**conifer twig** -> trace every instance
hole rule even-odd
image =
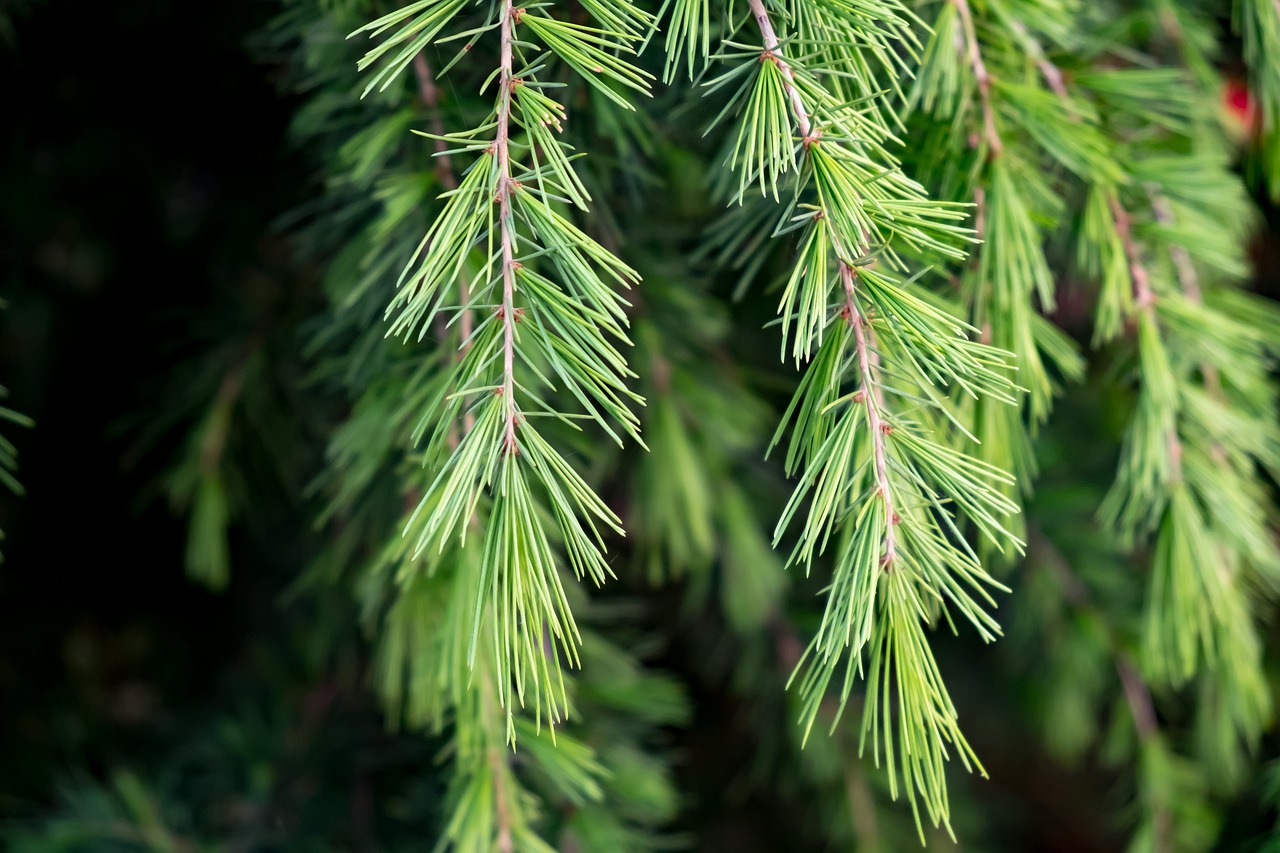
[[[988,160],[1001,156],[1003,145],[996,127],[994,111],[991,101],[991,89],[992,79],[982,57],[970,8],[966,0],[952,0],[961,18],[965,39],[967,57],[978,85],[984,124],[984,134],[989,145]]]
[[[1115,229],[1121,241],[1128,265],[1134,294],[1135,308],[1147,315],[1151,322],[1155,324],[1155,294],[1151,288],[1149,275],[1140,255],[1140,251],[1132,234],[1131,218],[1121,202],[1117,193],[1111,192],[1108,199]],[[1172,482],[1180,482],[1182,478],[1182,446],[1176,430],[1172,427],[1167,437],[1167,449]]]
[[[1042,530],[1031,529],[1029,539],[1033,554],[1038,554],[1062,587],[1066,601],[1080,612],[1093,614],[1102,628],[1107,650],[1111,657],[1140,743],[1147,744],[1159,737],[1160,727],[1150,690],[1138,667],[1123,648],[1110,621],[1091,599],[1086,586],[1076,574],[1069,561]],[[1166,808],[1160,807],[1152,816],[1153,823],[1157,828],[1157,850],[1164,851],[1168,849],[1167,833],[1171,818]]]
[[[457,191],[458,185],[449,148],[445,140],[446,130],[440,114],[439,90],[432,71],[424,53],[420,51],[413,58],[412,65],[418,86],[419,96],[423,103],[430,111],[429,120],[433,135],[435,170],[438,182],[449,192]],[[474,323],[471,311],[467,306],[470,301],[470,288],[466,273],[460,271],[458,279],[460,314],[458,319],[460,340],[459,361],[463,358],[470,347]],[[469,431],[474,424],[475,414],[469,408],[463,415],[464,432]]]
[[[501,853],[513,853],[514,849],[510,811],[507,799],[505,772],[505,761],[498,746],[490,746],[488,758],[494,781],[494,805],[498,829],[497,850]]]
[[[748,0],[748,4],[761,32],[767,54],[762,60],[773,62],[782,73],[783,85],[796,118],[798,128],[807,142],[812,139],[812,126],[802,96],[794,84],[794,72],[781,53],[779,40],[762,0]]]
[[[1203,305],[1203,294],[1195,268],[1189,252],[1183,244],[1171,244],[1169,250],[1182,291],[1189,301],[1196,305]],[[1205,385],[1211,396],[1220,402],[1224,399],[1218,366],[1211,363],[1202,362],[1200,366]],[[1166,226],[1172,226],[1174,222],[1173,213],[1167,200],[1157,192],[1154,187],[1148,187],[1152,208],[1158,222]],[[1221,446],[1216,446],[1216,451],[1221,452]]]
[[[856,269],[844,259],[845,255],[838,239],[833,239],[833,247],[837,253],[839,270],[845,296],[844,317],[854,331],[862,388],[855,398],[865,406],[872,439],[877,487],[885,505],[886,530],[881,565],[888,571],[896,558],[895,514],[889,480],[885,436],[893,429],[882,419],[880,410],[884,405],[883,394],[874,380],[872,371],[874,352],[868,344],[872,337],[871,328],[858,309],[855,294]],[[810,121],[803,97],[794,84],[794,73],[779,51],[779,41],[762,0],[749,0],[750,7],[761,32],[768,55],[766,59],[775,63],[782,73],[784,86],[806,149],[818,143],[817,135]]]
[[[497,201],[499,208],[503,293],[498,313],[503,325],[503,382],[501,389],[505,413],[504,448],[508,454],[519,453],[515,433],[518,415],[514,398],[514,367],[516,311],[514,303],[515,275],[515,238],[511,201],[512,188],[516,185],[511,176],[509,145],[512,91],[517,82],[513,76],[513,30],[518,13],[511,0],[503,0],[501,10],[499,88],[499,104],[494,146],[498,171]]]
[[[1142,262],[1140,252],[1132,234],[1131,218],[1121,203],[1117,194],[1109,193],[1109,203],[1114,227],[1122,243],[1130,273],[1136,307],[1145,311],[1153,311],[1155,296],[1150,286],[1149,274]]]
[[[1024,46],[1052,91],[1063,99],[1069,98],[1062,71],[1048,57],[1042,46],[1027,29],[1023,23],[1015,18],[1009,18],[1007,23],[1023,42]]]
[[[869,321],[861,316],[856,301],[854,280],[857,270],[841,260],[840,273],[845,293],[847,320],[853,329],[862,387],[854,399],[862,402],[866,409],[868,426],[872,439],[875,475],[878,491],[884,503],[886,523],[884,538],[884,552],[881,558],[881,566],[889,572],[896,557],[896,538],[895,529],[897,521],[889,479],[885,437],[893,428],[882,419],[880,410],[884,405],[883,393],[875,381],[872,373],[874,352],[869,350],[869,340],[873,336]]]

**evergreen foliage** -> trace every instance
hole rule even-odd
[[[812,833],[835,849],[886,850],[984,840],[981,786],[993,727],[976,693],[1005,678],[1005,713],[1036,733],[1045,760],[1121,782],[1117,824],[1132,851],[1201,851],[1229,841],[1228,808],[1264,785],[1266,745],[1274,742],[1277,643],[1271,621],[1280,587],[1275,486],[1280,477],[1280,306],[1249,291],[1247,244],[1260,221],[1247,178],[1280,193],[1280,7],[1271,1],[1082,3],[1077,0],[536,0],[419,0],[399,6],[358,0],[290,0],[256,45],[299,99],[291,141],[320,179],[317,197],[280,220],[303,263],[322,271],[319,298],[285,298],[272,321],[225,329],[207,359],[176,379],[184,440],[162,489],[188,522],[187,574],[219,590],[238,572],[229,531],[283,490],[316,529],[290,595],[333,605],[369,641],[369,681],[392,729],[436,745],[445,768],[436,849],[638,851],[682,846],[688,811],[673,745],[698,716],[699,679],[722,686],[746,709],[757,762],[750,789],[806,797]],[[78,788],[67,810],[97,822],[133,824],[143,849],[180,849],[141,779],[122,773],[104,789]],[[1221,106],[1236,37],[1259,118],[1242,139]],[[74,818],[17,837],[20,850],[82,849]],[[679,641],[662,634],[650,604],[678,608]],[[12,445],[0,438],[0,481],[14,490]],[[335,660],[347,633],[314,639]],[[283,363],[308,375],[300,388],[281,380]],[[217,837],[184,815],[184,834]]]

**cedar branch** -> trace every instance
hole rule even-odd
[[[952,0],[960,16],[964,30],[967,56],[978,85],[983,116],[984,132],[988,145],[988,158],[993,159],[1000,156],[1003,150],[1003,144],[996,128],[994,111],[991,101],[991,90],[992,78],[983,61],[970,8],[966,0]]]
[[[896,526],[898,519],[895,511],[888,473],[888,462],[885,438],[893,429],[881,416],[881,409],[884,405],[883,393],[873,377],[875,354],[869,347],[872,331],[869,321],[861,315],[856,302],[854,280],[856,269],[841,260],[840,271],[846,299],[845,311],[855,336],[855,345],[861,379],[861,402],[866,408],[868,427],[872,437],[875,476],[878,492],[884,502],[885,517],[884,552],[880,562],[886,571],[890,570],[896,558]]]
[[[887,571],[896,558],[895,513],[888,475],[888,464],[885,437],[892,429],[880,414],[884,405],[883,394],[873,378],[874,357],[872,329],[856,306],[855,285],[856,268],[844,260],[844,252],[836,235],[832,234],[845,296],[845,305],[842,313],[854,331],[862,385],[861,400],[867,411],[868,426],[871,431],[877,488],[884,502],[886,526],[881,564]],[[761,32],[769,59],[775,63],[783,75],[783,83],[799,129],[807,144],[816,139],[803,98],[794,84],[794,73],[781,53],[778,38],[762,0],[749,0],[749,5]]]
[[[498,310],[503,326],[503,382],[501,389],[505,411],[504,451],[517,454],[516,427],[519,416],[514,397],[514,367],[516,310],[514,302],[516,261],[515,256],[515,226],[511,208],[511,196],[515,183],[511,177],[509,137],[513,87],[518,84],[513,75],[513,31],[519,10],[515,9],[511,0],[503,0],[501,11],[501,47],[499,81],[499,103],[494,148],[498,172],[497,201],[499,208],[503,291],[501,305]]]
[[[769,61],[773,62],[783,74],[783,84],[802,136],[807,140],[812,139],[812,126],[802,96],[794,84],[794,73],[781,52],[779,40],[762,0],[749,0],[749,6],[762,34]]]

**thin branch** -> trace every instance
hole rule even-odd
[[[893,429],[880,415],[884,404],[883,393],[873,377],[875,354],[867,345],[873,334],[869,321],[861,315],[856,304],[854,286],[855,268],[841,261],[840,270],[846,302],[844,311],[855,335],[855,344],[862,384],[860,391],[854,395],[855,402],[861,402],[866,408],[868,425],[872,438],[875,474],[878,492],[884,502],[886,525],[884,537],[884,552],[880,565],[889,572],[896,557],[896,526],[899,520],[895,511],[888,473],[888,462],[884,439]]]
[[[1049,87],[1060,97],[1064,99],[1068,99],[1068,93],[1062,72],[1055,64],[1048,59],[1046,53],[1040,44],[1030,33],[1022,22],[1011,18],[1007,23],[1023,42],[1025,48],[1034,61]]]
[[[1183,244],[1171,244],[1169,249],[1182,290],[1189,300],[1197,304],[1202,304],[1203,298],[1198,277],[1189,253]],[[1151,185],[1147,188],[1157,222],[1167,227],[1174,225],[1174,217],[1167,199],[1159,195],[1157,186]]]
[[[964,31],[968,59],[978,85],[983,116],[984,132],[989,147],[988,158],[993,159],[1000,156],[1003,151],[1003,144],[996,128],[994,111],[991,101],[991,87],[992,79],[983,61],[970,8],[966,0],[951,0],[960,15]]]
[[[499,747],[489,747],[488,754],[489,763],[494,779],[494,799],[498,829],[497,850],[501,853],[513,853],[514,845],[511,827],[511,819],[505,777],[507,765]]]
[[[1154,308],[1156,297],[1150,286],[1149,275],[1141,260],[1139,249],[1132,235],[1131,218],[1121,203],[1117,194],[1113,193],[1108,198],[1116,231],[1121,240],[1129,266],[1136,308],[1146,313],[1154,320]],[[1180,482],[1182,478],[1182,446],[1175,428],[1167,437],[1171,476],[1174,482]]]
[[[1102,626],[1128,708],[1140,741],[1146,744],[1159,736],[1159,724],[1151,694],[1137,666],[1122,648],[1109,619],[1090,599],[1087,588],[1074,572],[1069,562],[1042,531],[1033,527],[1028,534],[1032,550],[1029,556],[1038,555],[1041,562],[1059,581],[1066,601],[1079,611],[1092,614]],[[1152,821],[1156,828],[1156,849],[1163,852],[1169,849],[1168,835],[1172,818],[1166,808],[1157,807],[1152,814]]]
[[[440,112],[439,89],[435,82],[434,75],[424,54],[420,52],[413,57],[412,64],[418,86],[419,98],[429,110],[429,120],[434,138],[435,153],[434,157],[436,177],[446,189],[451,191],[456,190],[458,186],[448,146],[444,139],[446,131]]]
[[[1136,665],[1125,653],[1117,653],[1116,666],[1125,696],[1141,742],[1147,744],[1159,735],[1158,722],[1150,693]],[[1159,853],[1169,853],[1171,849],[1172,814],[1166,806],[1158,805],[1153,809],[1151,818],[1154,830],[1154,849]]]
[[[1131,219],[1115,193],[1110,193],[1109,202],[1115,229],[1121,240],[1130,271],[1136,307],[1146,311],[1152,310],[1155,302],[1155,296],[1150,286],[1149,276],[1142,262],[1139,250],[1132,236]]]
[[[1159,734],[1159,726],[1150,693],[1136,665],[1128,656],[1122,653],[1117,653],[1115,663],[1125,696],[1140,739],[1145,743]]]
[[[985,187],[979,185],[974,188],[974,203],[975,207],[974,226],[975,238],[979,240],[985,239],[987,206],[986,201],[986,192]]]
[[[514,853],[514,842],[512,828],[513,821],[507,786],[507,776],[510,766],[505,756],[503,747],[494,741],[494,733],[486,732],[491,742],[485,747],[484,754],[493,779],[494,807],[498,833],[496,850],[500,853]],[[496,698],[493,682],[487,670],[482,675],[482,680],[479,687],[481,712],[486,718],[494,719]]]
[[[514,8],[511,0],[503,0],[501,12],[501,46],[499,80],[499,102],[495,140],[493,145],[498,171],[497,202],[499,206],[501,240],[503,296],[498,312],[503,324],[503,383],[500,390],[504,397],[505,417],[504,448],[507,453],[518,453],[516,427],[519,416],[514,397],[514,367],[516,309],[514,302],[516,261],[515,256],[515,225],[511,208],[511,193],[516,184],[511,177],[509,134],[513,87],[519,83],[513,76],[513,30],[521,10]]]
[[[872,436],[875,469],[878,488],[885,505],[886,529],[884,540],[885,550],[880,563],[888,571],[896,558],[896,539],[895,526],[899,520],[894,508],[888,476],[888,464],[884,438],[893,428],[881,418],[880,410],[884,405],[883,394],[873,378],[875,354],[868,343],[872,336],[871,328],[856,307],[854,279],[857,269],[844,260],[845,254],[837,237],[833,234],[833,247],[837,255],[841,279],[845,293],[845,306],[841,313],[854,330],[862,387],[854,399],[866,406],[868,423]],[[767,52],[767,58],[775,63],[783,75],[783,83],[806,147],[816,142],[816,135],[808,116],[802,96],[794,85],[794,74],[780,52],[778,38],[762,0],[749,0],[749,5],[762,34]]]
[[[786,92],[802,136],[808,141],[813,140],[813,128],[802,97],[794,83],[794,73],[780,51],[780,43],[762,0],[749,0],[748,4],[761,32],[767,54],[766,58],[774,63],[783,74],[783,87]]]
[[[262,334],[256,334],[247,342],[222,380],[215,395],[207,428],[200,442],[199,451],[199,468],[202,474],[209,475],[215,473],[221,463],[230,427],[232,414],[242,394],[249,365],[262,344]]]
[[[503,291],[502,302],[497,310],[503,323],[504,339],[504,368],[502,390],[506,422],[503,442],[506,453],[518,453],[515,430],[518,413],[514,397],[514,360],[516,311],[514,306],[515,274],[515,229],[510,200],[512,188],[509,142],[509,133],[512,104],[512,89],[517,83],[513,76],[513,31],[519,12],[513,6],[512,0],[502,0],[500,32],[499,104],[493,149],[498,170],[497,201],[499,209]],[[499,746],[490,746],[487,756],[494,781],[494,809],[498,827],[497,850],[501,853],[513,853],[512,819],[506,783],[506,776],[509,766]],[[493,714],[492,682],[485,688],[484,701],[486,713]]]

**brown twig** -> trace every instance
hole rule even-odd
[[[1057,580],[1068,604],[1077,610],[1093,614],[1104,629],[1108,648],[1114,660],[1116,670],[1139,737],[1145,742],[1158,734],[1159,726],[1150,694],[1139,670],[1121,646],[1113,628],[1091,599],[1087,587],[1074,572],[1069,562],[1043,531],[1033,526],[1029,531],[1029,558],[1038,558],[1039,564],[1051,572]]]
[[[967,57],[978,85],[984,124],[984,135],[988,144],[988,159],[994,159],[1003,153],[1003,145],[996,127],[994,111],[991,100],[991,92],[992,78],[983,61],[970,8],[966,0],[951,0],[956,7],[961,20],[965,36]]]
[[[1203,294],[1191,256],[1185,246],[1178,244],[1170,244],[1169,249],[1181,290],[1190,302],[1197,305],[1203,305]],[[1158,222],[1168,227],[1174,225],[1174,216],[1167,199],[1159,194],[1156,187],[1148,186],[1148,193],[1151,199],[1152,208]],[[1224,398],[1220,375],[1217,366],[1207,362],[1200,365],[1206,389],[1215,400],[1222,402]]]
[[[513,57],[514,29],[519,11],[510,0],[503,0],[501,14],[501,46],[499,79],[499,105],[493,151],[496,157],[498,172],[497,201],[499,209],[501,239],[503,295],[498,313],[503,325],[503,382],[500,391],[505,409],[504,449],[507,454],[518,454],[516,428],[519,416],[514,397],[515,388],[514,369],[516,307],[514,303],[516,261],[515,256],[515,225],[511,208],[511,195],[517,184],[511,177],[509,133],[514,87],[520,83],[513,75]]]
[[[780,51],[778,38],[762,0],[749,0],[749,6],[762,34],[768,60],[774,63],[782,73],[784,87],[796,118],[797,124],[802,136],[810,141],[813,137],[812,125],[802,97],[794,83],[794,73]]]
[[[1142,263],[1141,256],[1132,234],[1131,219],[1115,193],[1109,195],[1109,204],[1116,233],[1120,237],[1129,268],[1136,308],[1146,311],[1154,310],[1155,296],[1150,286],[1149,276],[1145,267]]]
[[[1022,22],[1012,18],[1008,22],[1011,28],[1023,42],[1024,46],[1052,91],[1063,99],[1068,99],[1068,93],[1061,70],[1047,58],[1047,55],[1040,43],[1033,37]]]
[[[1145,313],[1153,323],[1155,319],[1154,314],[1156,297],[1151,287],[1148,273],[1142,262],[1139,249],[1132,235],[1131,218],[1114,192],[1109,195],[1109,203],[1115,229],[1122,242],[1123,248],[1129,267],[1136,309]],[[1182,445],[1174,428],[1167,437],[1170,471],[1173,482],[1179,482],[1182,478]]]
[[[514,853],[514,843],[511,828],[511,820],[509,804],[507,800],[506,779],[507,765],[499,747],[491,747],[488,752],[489,763],[494,776],[494,800],[498,829],[497,850],[501,853]]]
[[[872,347],[873,335],[869,324],[857,308],[855,293],[856,268],[850,263],[838,239],[832,234],[845,296],[845,305],[841,313],[854,331],[862,386],[854,400],[866,406],[868,424],[872,437],[875,473],[878,491],[885,503],[886,531],[884,539],[885,550],[880,563],[887,572],[896,558],[896,541],[895,526],[897,522],[889,480],[885,437],[893,428],[882,418],[881,411],[884,407],[883,393],[874,381],[873,372],[876,367],[876,355]],[[779,41],[762,0],[749,0],[749,5],[762,34],[768,60],[774,62],[783,74],[783,83],[799,129],[806,145],[816,144],[818,135],[809,118],[803,98],[794,84],[794,74],[779,50]],[[868,242],[865,233],[862,242]]]
[[[1092,614],[1103,627],[1106,640],[1139,740],[1145,744],[1158,737],[1160,727],[1151,694],[1137,666],[1121,645],[1111,624],[1090,599],[1087,588],[1074,573],[1069,562],[1042,531],[1033,528],[1029,531],[1030,557],[1039,557],[1039,563],[1050,571],[1058,580],[1068,603],[1077,610]],[[1172,819],[1166,808],[1157,808],[1152,816],[1157,832],[1157,850],[1164,851],[1169,849],[1168,834]]]
[[[213,475],[219,468],[229,432],[233,412],[242,394],[250,363],[261,347],[263,335],[259,333],[253,336],[244,346],[234,362],[222,379],[215,395],[207,426],[201,439],[199,449],[199,469],[203,475]]]

